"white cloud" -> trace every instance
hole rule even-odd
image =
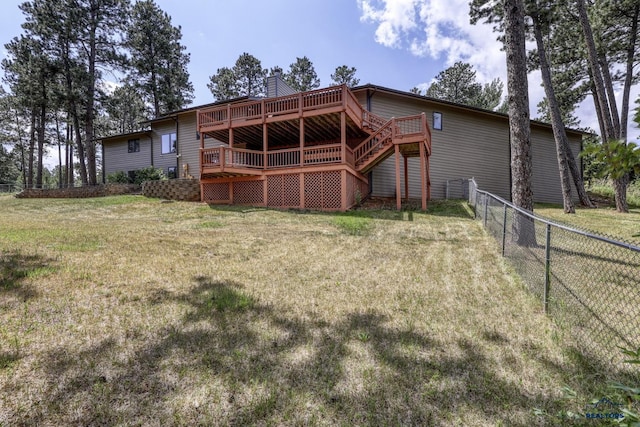
[[[504,55],[493,31],[491,25],[483,24],[471,25],[469,17],[469,5],[467,0],[357,0],[362,13],[360,20],[377,24],[375,40],[384,46],[408,50],[412,54],[419,57],[428,57],[443,61],[448,67],[458,61],[464,61],[472,64],[477,71],[479,80],[487,82],[497,77],[506,80],[506,68]]]
[[[358,4],[362,12],[361,20],[365,22],[371,22],[378,23],[378,27],[375,33],[375,41],[387,47],[401,47],[401,40],[404,34],[410,33],[417,27],[416,20],[418,4],[422,1],[412,0],[382,0],[383,7],[376,7],[371,0],[358,0]]]

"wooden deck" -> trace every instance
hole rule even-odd
[[[199,110],[197,115],[198,129],[201,136],[200,163],[202,184],[223,183],[235,178],[262,180],[278,171],[299,174],[303,182],[305,172],[334,171],[337,165],[359,182],[368,184],[366,173],[394,153],[405,157],[420,156],[426,161],[421,163],[426,172],[423,189],[424,207],[429,196],[428,161],[431,150],[431,134],[424,114],[386,120],[365,110],[346,86],[342,85],[282,97],[247,101]],[[212,138],[226,145],[205,149],[205,137]],[[348,196],[343,195],[340,209],[347,209]],[[261,204],[269,204],[266,189]],[[314,190],[300,185],[301,193]],[[232,195],[218,200],[234,201]],[[341,192],[350,191],[341,183]],[[345,182],[349,179],[343,174],[340,180]],[[396,171],[398,181],[400,171]],[[303,195],[297,199],[305,200]]]

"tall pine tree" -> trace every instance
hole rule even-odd
[[[189,74],[187,68],[190,58],[185,46],[181,45],[181,28],[172,25],[170,16],[159,8],[153,0],[142,0],[135,3],[132,9],[131,20],[126,33],[126,45],[131,56],[130,80],[141,90],[145,100],[153,106],[153,112],[155,117],[187,106],[193,99],[193,87],[189,80]]]

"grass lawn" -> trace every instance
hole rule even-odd
[[[501,425],[508,426],[555,425],[553,420],[533,416],[535,407],[554,414],[561,410],[582,411],[591,398],[600,398],[605,376],[600,368],[580,360],[563,338],[563,331],[541,312],[541,304],[531,296],[503,262],[496,245],[462,202],[431,203],[430,212],[358,211],[342,215],[209,206],[196,203],[166,202],[134,196],[79,200],[20,200],[0,195],[0,425]],[[573,401],[563,401],[561,388],[566,385],[579,392]]]
[[[607,207],[600,207],[596,209],[588,209],[577,207],[576,214],[564,214],[561,205],[537,205],[535,209],[536,214],[555,221],[582,229],[606,235],[614,238],[632,243],[640,244],[640,208],[631,208],[628,214],[618,213],[615,208]]]

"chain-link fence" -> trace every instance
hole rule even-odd
[[[474,206],[477,220],[482,221],[488,232],[498,241],[504,257],[508,259],[527,286],[540,299],[543,309],[556,320],[579,351],[595,363],[640,377],[640,366],[623,363],[625,358],[620,347],[634,350],[640,347],[640,246],[553,222],[534,215],[493,194],[478,189],[473,178],[468,183],[469,202]]]
[[[22,186],[21,185],[0,183],[0,193],[16,193],[22,190]]]

